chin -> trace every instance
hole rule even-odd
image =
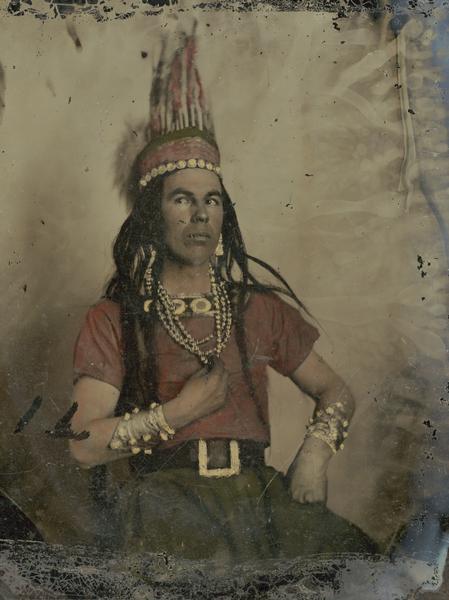
[[[209,264],[211,260],[211,256],[209,255],[205,255],[207,256],[201,257],[189,258],[185,260],[185,264],[190,265],[188,266],[200,267],[204,265],[208,265]]]
[[[171,253],[170,259],[182,265],[193,267],[200,267],[209,264],[213,255],[208,252],[204,251],[197,251],[193,252]]]

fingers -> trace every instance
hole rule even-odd
[[[219,373],[219,368],[217,364],[213,363],[208,363],[208,364],[204,366],[194,373],[191,377],[192,378],[207,378],[205,377],[212,375],[216,375],[218,371]]]
[[[325,498],[324,499],[324,494],[314,491],[309,491],[304,494],[304,503],[309,503],[324,502]]]
[[[211,356],[209,360],[211,364],[211,366],[209,369],[210,372],[214,372],[218,373],[226,371],[225,370],[223,361],[219,358],[215,356]]]
[[[300,487],[296,489],[291,490],[293,498],[298,502],[302,504],[322,503],[326,503],[326,491],[324,487],[320,486],[315,488],[311,487]]]
[[[218,358],[212,354],[212,355],[208,357],[206,366],[204,368],[206,369],[206,373],[210,373],[214,367],[215,367],[218,360]]]
[[[324,503],[325,503],[325,500],[324,495],[312,493],[313,492],[309,492],[309,493],[302,494],[298,497],[300,498],[295,498],[299,503],[303,504]]]
[[[210,368],[210,364],[203,367],[193,374],[190,379],[193,385],[199,385],[202,390],[203,388],[205,393],[218,393],[227,389],[228,375],[221,360],[215,357],[214,357],[212,370]]]
[[[224,366],[223,362],[219,359],[215,357],[212,369],[206,371],[206,376],[209,376],[213,380],[218,383],[222,381],[227,379],[228,374]]]
[[[222,361],[218,357],[211,355],[208,359],[207,364],[194,373],[193,377],[200,377],[211,373],[214,374],[224,371],[224,365]]]
[[[208,374],[207,368],[206,367],[202,367],[191,375],[190,379],[197,379],[203,377]]]

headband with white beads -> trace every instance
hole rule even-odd
[[[219,177],[221,174],[221,170],[219,166],[203,159],[190,158],[186,160],[179,160],[175,162],[170,162],[162,164],[157,167],[155,167],[148,172],[140,179],[139,183],[141,187],[145,187],[151,180],[166,173],[170,173],[176,170],[182,170],[188,168],[198,168],[207,170],[216,173]]]

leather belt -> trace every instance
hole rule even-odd
[[[211,440],[191,440],[167,449],[155,449],[152,455],[145,455],[141,453],[130,459],[131,468],[138,475],[171,468],[191,468],[197,470],[200,475],[206,477],[228,477],[239,474],[242,467],[253,467],[265,465],[264,457],[265,443],[247,440],[213,439]]]

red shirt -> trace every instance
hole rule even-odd
[[[233,326],[229,342],[220,356],[229,375],[227,403],[222,409],[179,430],[172,443],[189,439],[214,438],[249,439],[269,443],[268,397],[267,388],[267,365],[286,376],[291,375],[307,357],[319,335],[317,329],[307,322],[298,311],[275,294],[252,293],[245,308],[245,326],[249,364],[260,410],[258,411],[245,382],[241,366],[240,357]],[[121,340],[120,309],[118,304],[109,300],[102,300],[89,309],[75,346],[74,355],[74,382],[83,376],[89,376],[110,384],[121,390],[124,373],[123,350]],[[158,321],[155,328],[155,341],[158,360],[159,400],[163,403],[173,398],[179,393],[187,379],[200,368],[197,358],[172,340]],[[213,319],[207,316],[194,316],[183,319],[183,323],[193,336],[198,339],[207,336],[213,328]]]

